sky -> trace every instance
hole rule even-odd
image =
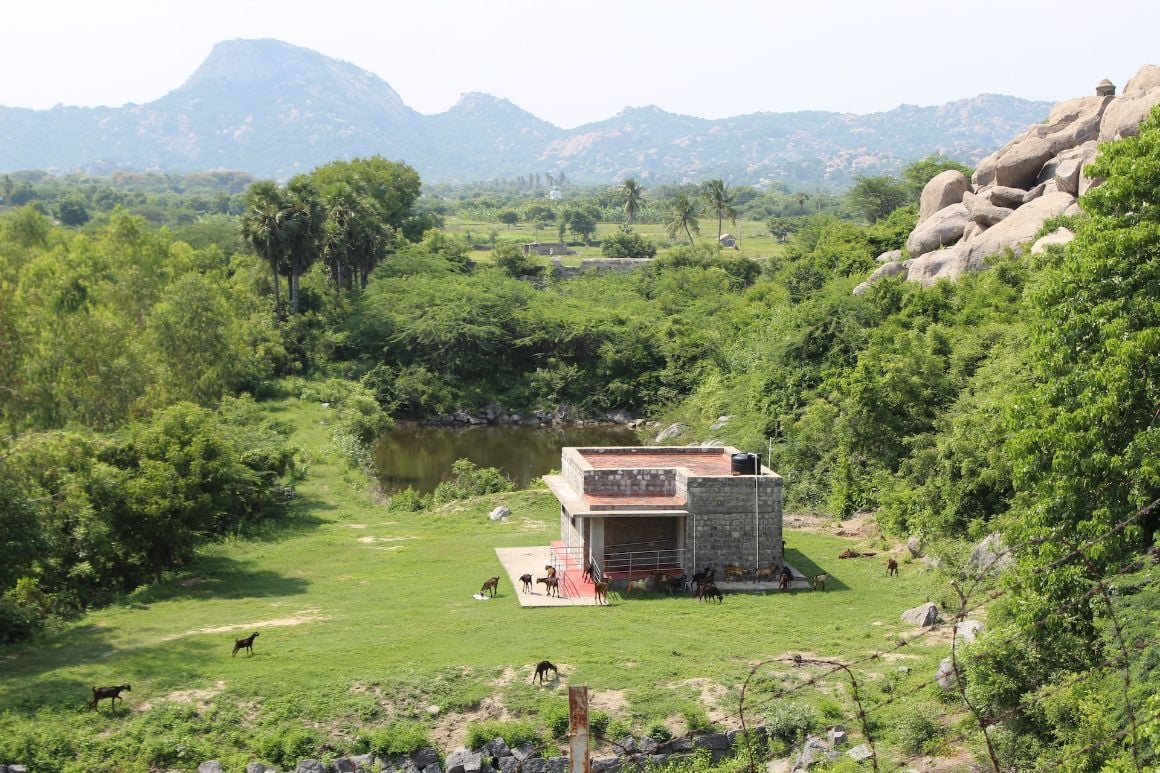
[[[4,11],[0,106],[44,109],[55,105],[108,106],[149,102],[182,85],[218,42],[237,38],[274,38],[349,62],[386,80],[410,107],[427,115],[448,110],[465,92],[486,92],[506,99],[563,129],[611,117],[626,107],[653,105],[669,111],[712,119],[762,111],[820,110],[865,113],[892,109],[900,104],[933,105],[990,92],[1051,101],[1094,93],[1094,84],[1106,77],[1120,88],[1142,64],[1160,64],[1160,3],[1143,0],[1011,0],[1001,3],[888,0],[663,0],[327,0],[201,0],[177,3],[172,0],[43,0],[10,4]]]

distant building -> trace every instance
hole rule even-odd
[[[552,188],[547,194],[547,198],[552,201],[560,201],[563,197],[562,193],[556,188]]]
[[[737,249],[737,239],[732,234],[726,233],[720,236],[718,241],[721,247]]]
[[[679,575],[712,565],[720,577],[725,564],[738,564],[750,569],[779,565],[784,562],[782,539],[782,477],[764,466],[758,467],[756,457],[738,452],[734,447],[627,447],[563,448],[561,474],[544,476],[547,484],[560,503],[561,547],[579,566],[594,561],[603,573],[619,580],[660,571]]]
[[[523,255],[528,258],[533,255],[546,256],[552,256],[571,255],[576,253],[569,250],[567,244],[562,242],[548,243],[533,242],[522,245]]]

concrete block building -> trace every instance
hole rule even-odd
[[[577,563],[595,562],[605,575],[615,579],[645,576],[660,572],[679,575],[712,566],[721,574],[724,564],[738,564],[749,569],[783,564],[782,529],[782,477],[731,447],[665,447],[563,448],[561,474],[545,476],[545,481],[560,503],[561,536],[556,548]]]

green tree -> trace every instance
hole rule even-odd
[[[973,170],[969,167],[941,154],[934,154],[909,164],[902,169],[902,180],[905,184],[912,200],[917,203],[924,187],[932,178],[944,171],[953,169],[961,172],[969,178]]]
[[[508,226],[509,229],[516,225],[519,221],[519,213],[511,208],[500,212],[498,218],[500,222]]]
[[[689,240],[689,244],[693,244],[693,233],[699,235],[699,224],[698,217],[700,213],[700,208],[697,202],[684,193],[677,193],[668,201],[669,219],[666,225],[666,232],[670,238],[675,238],[678,233],[684,230]]]
[[[892,177],[885,176],[858,177],[855,184],[846,195],[851,207],[865,218],[867,222],[873,224],[910,200],[910,192],[906,184]]]
[[[246,208],[242,220],[243,236],[257,255],[266,261],[272,272],[275,297],[275,316],[280,314],[279,278],[286,255],[292,243],[293,222],[290,209],[281,190],[274,181],[260,181],[252,185],[246,192]]]
[[[703,185],[703,194],[708,202],[709,208],[716,216],[718,221],[718,244],[722,233],[722,220],[728,218],[731,222],[735,222],[737,214],[733,207],[734,199],[733,194],[722,179],[713,179]]]
[[[67,226],[78,226],[83,225],[89,221],[90,217],[84,198],[77,192],[73,191],[66,194],[58,199],[55,208],[57,217],[61,223]]]
[[[288,217],[290,222],[289,237],[286,254],[286,261],[290,270],[291,311],[296,315],[299,311],[299,293],[300,279],[304,272],[320,258],[323,244],[324,212],[315,183],[308,177],[301,175],[292,179],[287,186]]]
[[[630,228],[635,218],[644,206],[644,189],[634,178],[627,178],[620,187],[619,193],[623,201],[623,209],[625,216],[625,231]]]
[[[804,214],[804,205],[811,197],[809,193],[800,191],[794,195],[799,207],[799,214]]]

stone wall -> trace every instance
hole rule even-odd
[[[688,509],[691,514],[686,523],[686,547],[690,563],[694,563],[697,570],[711,565],[719,571],[724,564],[735,563],[751,569],[758,565],[764,567],[782,563],[782,501],[783,479],[776,475],[689,479],[688,484]]]
[[[639,468],[635,469],[596,469],[585,471],[583,476],[584,480],[583,491],[588,494],[625,495],[639,494],[651,496],[673,496],[677,488],[676,481],[677,475],[674,469],[654,469]]]

